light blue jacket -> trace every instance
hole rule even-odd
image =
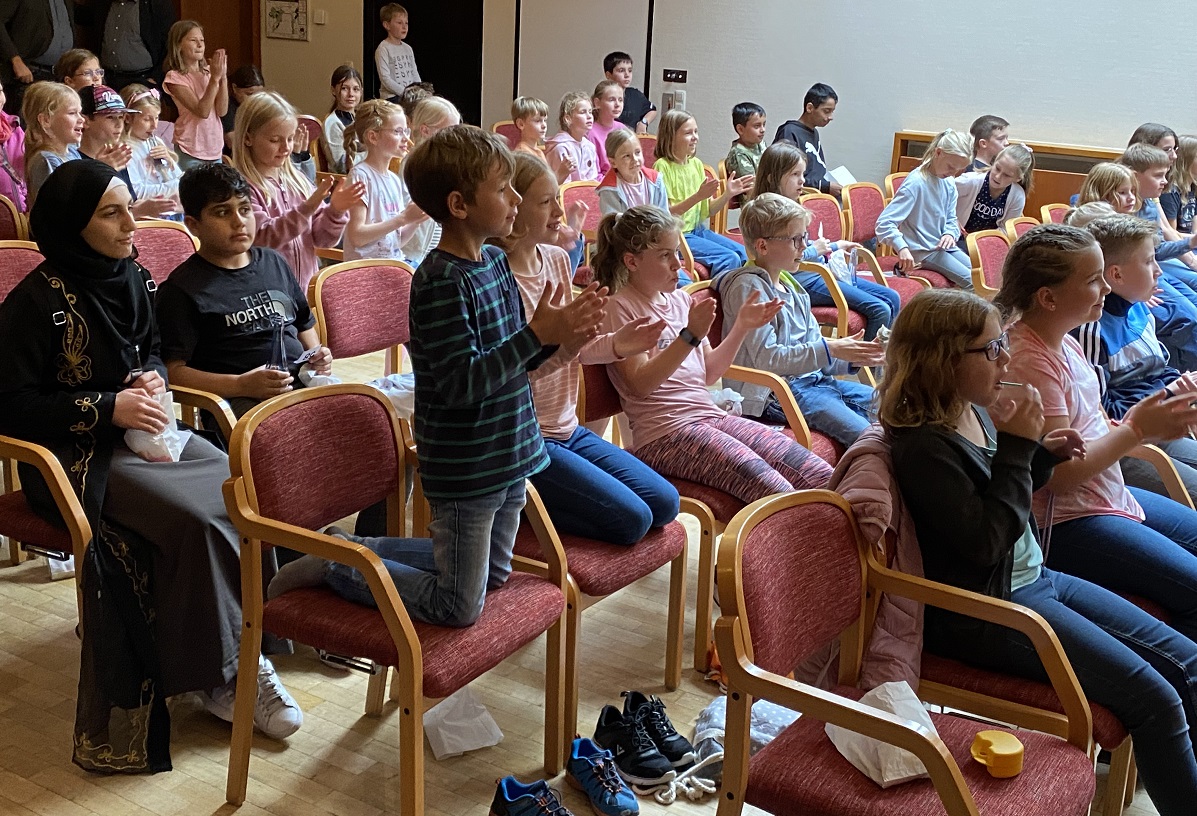
[[[949,235],[958,240],[960,232],[957,216],[957,190],[953,178],[938,179],[920,170],[914,170],[906,177],[893,199],[882,211],[876,225],[876,234],[879,242],[890,245],[896,251],[908,247],[917,260],[935,249],[942,236]]]

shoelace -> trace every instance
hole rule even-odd
[[[559,790],[549,787],[547,795],[539,796],[536,799],[536,803],[542,810],[545,816],[571,816],[570,811],[561,803]]]
[[[607,761],[605,757],[601,757],[594,762],[595,775],[602,786],[612,793],[618,794],[622,789],[622,782],[613,763]]]
[[[654,750],[656,746],[643,723],[643,719],[637,711],[637,715],[630,720],[624,720],[625,727],[631,731],[633,747],[638,751]]]
[[[664,704],[658,698],[653,698],[636,712],[636,721],[645,723],[645,731],[649,730],[659,739],[667,739],[677,734],[676,730],[668,719],[665,710]]]
[[[265,711],[272,712],[280,706],[288,705],[283,695],[283,688],[274,669],[264,665],[259,667],[258,678],[258,703]]]

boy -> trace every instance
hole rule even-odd
[[[738,365],[770,371],[786,379],[809,426],[849,447],[868,425],[873,389],[857,382],[837,379],[837,375],[850,373],[855,366],[881,365],[884,361],[884,348],[880,341],[862,341],[863,332],[841,339],[824,339],[810,308],[810,299],[800,285],[781,282],[782,274],[796,269],[801,257],[810,213],[791,199],[766,192],[746,203],[740,213],[740,225],[746,245],[755,262],[716,278],[714,283],[721,301],[725,334],[735,323],[738,311],[755,291],[759,302],[781,299],[784,307],[770,323],[748,335],[733,361]],[[771,424],[786,424],[781,407],[766,387],[725,379],[725,384],[743,394],[743,415]]]
[[[132,155],[131,150],[122,140],[126,116],[130,112],[117,92],[109,87],[101,85],[88,85],[78,90],[81,103],[81,111],[86,121],[79,148],[80,155],[84,158],[99,159],[113,166],[128,188],[133,200],[131,211],[135,218],[159,218],[177,210],[177,203],[168,197],[138,198],[126,167]]]
[[[512,148],[516,151],[528,152],[549,164],[544,146],[549,109],[546,102],[536,98],[520,96],[513,101],[511,109],[512,120],[520,134],[519,142]],[[558,182],[562,184],[572,171],[575,165],[572,157],[564,156],[556,170]]]
[[[421,81],[416,65],[413,49],[404,41],[408,33],[409,23],[408,13],[404,7],[396,3],[387,3],[380,10],[381,22],[388,36],[378,44],[375,55],[377,71],[381,85],[380,96],[388,95],[390,102],[398,104],[400,96],[408,85]]]
[[[1180,391],[1192,390],[1196,384],[1169,365],[1169,356],[1156,337],[1156,322],[1146,303],[1154,294],[1161,271],[1155,259],[1157,238],[1156,225],[1131,215],[1117,214],[1097,218],[1087,226],[1100,245],[1104,258],[1105,278],[1112,291],[1105,297],[1101,319],[1072,331],[1103,385],[1102,404],[1111,419],[1120,420],[1131,407],[1147,396],[1166,390],[1172,395]],[[1171,457],[1190,495],[1197,498],[1197,441],[1183,437],[1160,445]],[[1147,463],[1128,458],[1120,462],[1128,484],[1167,495],[1155,469]]]
[[[805,181],[806,185],[837,197],[841,195],[842,187],[828,176],[824,154],[817,129],[827,126],[833,119],[838,102],[838,96],[830,86],[823,83],[817,83],[810,88],[804,98],[802,115],[796,120],[789,120],[779,127],[775,135],[774,142],[784,140],[793,142],[806,152],[806,166]]]
[[[178,187],[188,228],[201,241],[201,249],[184,262],[158,287],[155,307],[162,338],[162,353],[171,383],[215,393],[227,400],[237,418],[262,401],[302,386],[297,380],[298,360],[308,349],[317,349],[307,362],[315,374],[331,374],[332,356],[327,348],[321,347],[315,331],[315,319],[293,273],[281,255],[272,249],[253,246],[256,231],[248,183],[235,168],[219,163],[204,163],[185,172]],[[284,320],[283,339],[290,370],[278,370],[265,367],[272,360],[278,320]]]
[[[973,159],[966,172],[988,171],[997,155],[1009,144],[1008,131],[1009,123],[1004,119],[995,115],[983,115],[975,120],[970,127],[970,133],[973,137],[974,151]]]
[[[658,116],[657,108],[640,89],[631,86],[633,75],[633,61],[630,55],[621,51],[615,51],[605,56],[603,62],[605,78],[617,82],[624,90],[624,106],[618,120],[626,126],[634,129],[637,134],[647,133],[650,125]]]
[[[743,102],[733,106],[732,117],[733,126],[738,138],[733,142],[725,160],[725,167],[729,178],[733,175],[740,177],[755,175],[761,157],[765,149],[764,140],[766,129],[766,112],[759,104],[748,102]]]
[[[611,165],[605,146],[608,135],[614,130],[627,128],[619,119],[624,107],[624,90],[620,84],[612,80],[604,80],[597,84],[591,99],[594,120],[591,128],[585,138],[593,144],[598,158],[599,178],[605,176]]]

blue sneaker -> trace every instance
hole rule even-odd
[[[527,785],[522,784],[511,775],[499,780],[496,793],[489,812],[490,816],[575,816],[560,801],[556,792],[542,779]]]
[[[599,816],[638,816],[639,810],[635,795],[619,775],[611,752],[601,748],[588,738],[578,738],[573,741],[570,757],[567,766],[567,783],[586,794],[595,813]]]

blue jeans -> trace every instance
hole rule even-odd
[[[1159,262],[1163,276],[1192,304],[1197,308],[1197,273],[1192,270],[1178,259],[1174,258]]]
[[[1197,512],[1169,499],[1131,486],[1130,491],[1144,509],[1146,520],[1143,524],[1121,516],[1099,515],[1079,518],[1053,525],[1047,563],[1053,569],[1076,576],[1116,592],[1123,592],[1143,597],[1161,605],[1173,615],[1171,626],[1191,640],[1197,640]]]
[[[856,381],[840,380],[822,373],[812,375],[794,376],[786,379],[804,417],[811,428],[827,435],[846,446],[851,446],[860,434],[870,423],[869,416],[872,409],[874,389]],[[770,395],[761,418],[767,424],[787,424],[786,418],[775,398]]]
[[[486,592],[502,586],[510,575],[514,543],[526,494],[525,482],[521,480],[506,489],[476,497],[454,500],[430,499],[431,519],[429,527],[432,538],[366,538],[361,541],[382,559],[409,613],[413,618],[437,625],[462,627],[474,624],[482,611]],[[359,571],[341,564],[331,563],[326,578],[327,583],[340,597],[369,606],[375,605],[367,583]]]
[[[564,441],[545,438],[544,443],[550,459],[550,466],[531,478],[556,528],[561,532],[621,545],[632,545],[641,540],[649,529],[664,526],[677,516],[679,509],[678,492],[670,483],[630,453],[615,446],[583,427],[579,427]]]
[[[921,253],[914,253],[915,259],[920,262],[923,267],[940,273],[957,286],[970,291],[973,289],[971,270],[972,266],[968,254],[957,247],[949,250],[935,249],[919,257]],[[910,273],[917,276],[917,269]]]
[[[900,307],[900,299],[897,292],[889,288],[859,277],[855,284],[840,283],[840,288],[850,310],[858,312],[866,320],[865,339],[873,339],[882,325],[891,327]],[[813,273],[796,273],[794,276],[810,296],[812,306],[835,306],[825,282],[820,275]]]
[[[1011,600],[1042,614],[1057,636],[1087,698],[1110,709],[1133,737],[1137,764],[1146,789],[1161,815],[1191,814],[1197,795],[1197,767],[1189,722],[1197,722],[1197,645],[1124,599],[1096,585],[1063,573],[1045,569],[1037,581],[1012,593]],[[983,667],[1044,682],[1050,682],[1031,643],[1024,635],[1003,627],[990,627],[980,642],[962,643],[952,656]]]
[[[700,224],[692,232],[686,233],[685,237],[695,261],[709,268],[711,279],[724,272],[739,268],[747,264],[747,257],[744,247],[733,240],[712,231]]]
[[[1156,336],[1168,351],[1172,364],[1181,370],[1197,370],[1197,306],[1190,300],[1197,296],[1182,283],[1172,281],[1166,276],[1161,276],[1156,285],[1161,291],[1159,297],[1162,302],[1151,310],[1156,319]]]

